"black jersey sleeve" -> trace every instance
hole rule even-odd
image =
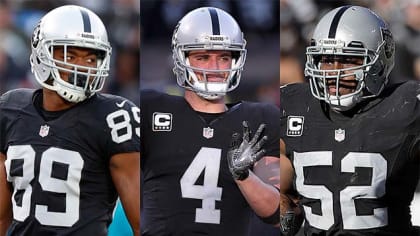
[[[101,134],[104,139],[103,146],[107,151],[109,158],[118,153],[140,152],[140,109],[131,101],[122,97],[107,94],[102,96],[101,102],[106,104],[99,106],[105,108],[99,118],[105,123],[104,128],[101,132]]]
[[[288,148],[289,137],[293,137],[301,135],[303,131],[304,126],[303,125],[305,119],[303,115],[298,115],[302,112],[294,112],[297,111],[309,111],[313,101],[310,94],[309,87],[307,83],[297,83],[293,84],[289,84],[281,87],[280,90],[280,138],[285,142],[286,146],[286,155],[290,157],[290,148]],[[302,130],[299,129],[301,126]]]
[[[6,139],[5,135],[7,134],[7,130],[10,125],[12,120],[17,117],[11,117],[7,115],[7,110],[19,110],[26,105],[30,103],[32,95],[34,91],[33,89],[14,89],[16,90],[11,90],[7,92],[0,96],[0,152],[5,154],[7,150]]]

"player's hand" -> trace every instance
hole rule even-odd
[[[246,179],[249,175],[249,170],[253,165],[257,161],[262,158],[265,153],[265,149],[260,149],[267,139],[267,136],[260,137],[265,127],[265,124],[261,124],[252,139],[250,141],[250,133],[249,126],[247,121],[242,121],[243,129],[243,136],[241,141],[240,136],[237,132],[232,135],[231,143],[227,155],[229,169],[234,179],[238,180],[242,180]]]

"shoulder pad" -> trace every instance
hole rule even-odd
[[[8,91],[1,96],[0,98],[0,102],[1,106],[11,106],[20,107],[25,106],[32,101],[32,97],[35,90],[33,89],[23,89],[19,88],[21,89],[16,89]]]

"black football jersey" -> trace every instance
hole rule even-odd
[[[243,236],[247,234],[251,209],[234,181],[228,168],[226,156],[233,132],[238,132],[242,137],[242,121],[249,121],[251,131],[255,133],[261,123],[267,124],[264,134],[270,138],[263,147],[266,151],[266,156],[279,156],[279,122],[280,116],[279,109],[273,105],[244,102],[231,105],[227,111],[214,119],[193,110],[183,97],[172,96],[153,91],[141,91],[141,126],[142,132],[141,153],[141,166],[144,176],[142,188],[143,192],[143,214],[144,220],[141,224],[142,236],[159,236],[163,235],[180,236],[188,235]]]
[[[109,169],[109,161],[112,156],[119,153],[138,152],[140,148],[139,138],[140,132],[140,110],[132,103],[124,98],[111,95],[98,94],[89,99],[78,104],[67,110],[59,112],[57,117],[50,119],[55,115],[41,112],[37,102],[41,94],[41,90],[18,89],[9,92],[0,97],[0,117],[1,125],[0,151],[7,156],[6,164],[7,178],[13,187],[13,221],[9,231],[9,235],[86,235],[107,236],[107,228],[112,219],[112,214],[117,197],[117,193],[112,181]]]
[[[419,140],[420,128],[420,87],[419,82],[412,81],[388,87],[379,97],[368,102],[351,116],[329,110],[324,103],[313,97],[307,84],[295,84],[282,87],[281,92],[281,138],[285,141],[286,151],[292,162],[296,173],[295,186],[302,197],[301,203],[304,209],[306,221],[304,227],[307,235],[337,236],[341,235],[352,236],[372,235],[379,236],[397,236],[408,235],[411,226],[410,205],[420,172]]]

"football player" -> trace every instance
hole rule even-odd
[[[71,5],[67,5],[52,10],[44,16],[34,30],[31,43],[32,51],[30,58],[31,67],[37,82],[41,85],[43,89],[16,89],[3,94],[0,99],[0,230],[0,235],[21,235],[99,235],[106,236],[117,197],[119,196],[135,235],[139,235],[139,175],[140,171],[139,142],[139,108],[123,97],[99,93],[109,73],[111,49],[104,24],[94,12],[82,7]]]
[[[233,17],[221,9],[209,7],[203,7],[191,11],[180,20],[173,33],[172,43],[174,70],[179,86],[186,89],[183,97],[164,94],[156,91],[142,91],[141,98],[142,120],[141,167],[144,175],[143,194],[143,210],[144,221],[141,225],[142,236],[174,235],[229,235],[242,236],[247,235],[252,209],[266,223],[274,225],[279,224],[279,109],[273,105],[244,102],[225,104],[224,95],[238,87],[246,56],[245,41],[242,31]]]
[[[306,235],[348,236],[365,235],[391,236],[414,235],[409,207],[417,184],[420,170],[419,142],[420,126],[420,83],[416,81],[394,84],[388,84],[388,77],[394,65],[394,40],[386,22],[369,9],[357,6],[344,6],[332,10],[322,17],[314,30],[311,42],[306,51],[307,58],[305,68],[305,73],[310,83],[287,85],[281,88],[281,136],[287,158],[283,158],[281,165],[289,166],[289,172],[293,169],[295,174],[294,185],[300,196],[299,202],[303,209],[305,218],[304,231]],[[287,231],[293,233],[298,226],[286,213],[294,214],[299,206],[293,206],[293,197],[280,206],[286,210],[281,217]]]

